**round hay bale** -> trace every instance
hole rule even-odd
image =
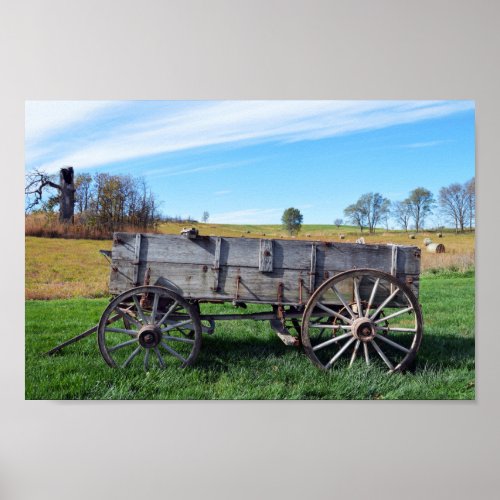
[[[443,236],[441,232],[437,233],[438,238],[442,238]]]
[[[340,234],[339,237],[341,240],[345,239],[345,235],[344,234]]]
[[[409,237],[409,239],[414,239],[417,237],[413,234],[410,234]]]
[[[364,237],[361,237],[357,239],[356,242],[358,244],[365,244],[365,240]]]
[[[427,246],[427,251],[431,252],[432,253],[445,253],[445,247],[443,244],[439,243],[432,243]]]
[[[306,234],[306,237],[309,237],[307,238],[311,237],[311,234]]]
[[[429,238],[425,238],[423,241],[424,245],[427,246],[431,244],[432,242],[433,241]]]

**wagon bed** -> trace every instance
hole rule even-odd
[[[200,301],[238,301],[249,303],[304,305],[319,285],[327,279],[341,272],[354,269],[368,268],[381,270],[408,284],[414,295],[418,297],[420,266],[420,249],[414,246],[376,245],[297,240],[239,238],[208,236],[198,236],[191,238],[179,235],[115,233],[113,240],[111,270],[109,287],[111,293],[116,295],[141,284],[153,284],[174,287],[183,297]]]

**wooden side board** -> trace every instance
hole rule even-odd
[[[116,233],[113,244],[110,283],[110,293],[118,294],[135,285],[143,284],[148,275],[150,284],[171,284],[184,296],[192,299],[293,304],[305,303],[314,290],[326,279],[340,272],[358,268],[374,268],[393,274],[402,281],[407,282],[417,296],[420,267],[420,251],[417,247],[399,246],[394,249],[392,245],[371,245],[292,240],[264,240],[245,238],[201,237],[191,239],[174,235],[163,235]],[[278,288],[282,289],[281,298],[278,297]]]

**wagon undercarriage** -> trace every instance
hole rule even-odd
[[[53,349],[50,354],[97,331],[99,349],[108,366],[124,368],[141,364],[147,369],[175,365],[186,367],[194,363],[201,348],[202,334],[212,334],[218,321],[249,320],[269,321],[271,327],[286,345],[301,347],[314,364],[325,371],[339,364],[351,366],[359,359],[368,364],[378,362],[391,371],[403,371],[413,363],[422,339],[423,320],[418,302],[419,252],[415,247],[378,246],[345,244],[322,244],[318,242],[257,240],[207,237],[186,238],[166,235],[129,235],[122,233],[115,236],[111,262],[110,289],[115,295],[102,315],[99,325]],[[212,314],[201,311],[206,302],[230,302],[236,307],[245,309],[247,303],[266,304],[269,311]],[[379,264],[371,269],[355,264]]]

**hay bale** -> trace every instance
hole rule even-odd
[[[341,240],[345,239],[345,235],[344,234],[340,234],[339,237]]]
[[[437,233],[438,238],[442,238],[443,236],[441,232]]]
[[[410,234],[409,237],[409,239],[415,239],[416,238],[415,234]]]
[[[310,238],[311,236],[311,234],[306,234],[306,237]]]
[[[361,237],[357,239],[356,242],[358,244],[365,244],[365,240],[364,237]]]
[[[427,246],[427,251],[431,252],[432,253],[445,253],[445,247],[443,244],[439,243],[432,243]]]
[[[424,245],[427,246],[431,244],[432,242],[433,241],[429,238],[425,238],[423,241]]]

